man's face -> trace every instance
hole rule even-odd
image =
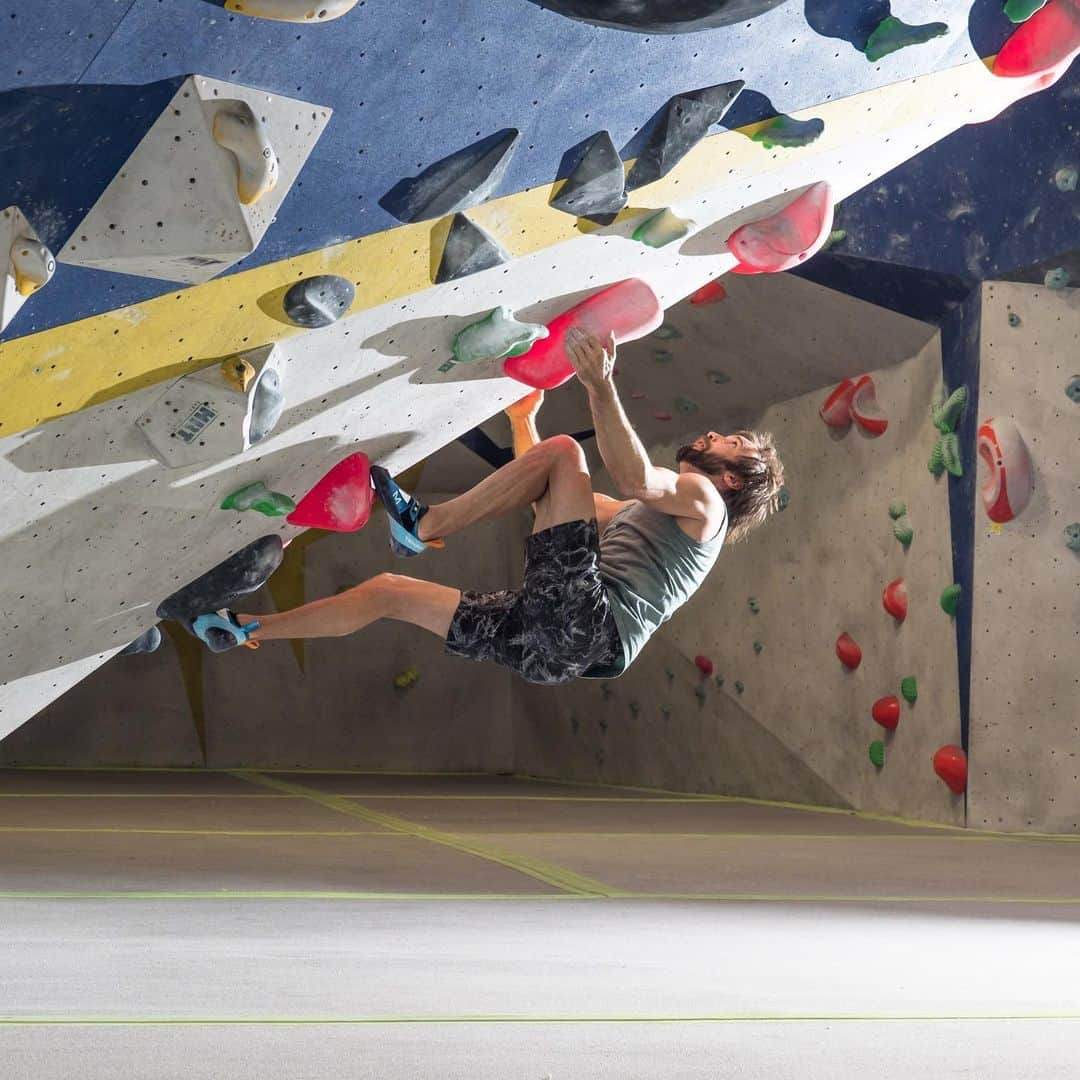
[[[679,449],[676,455],[677,462],[685,461],[706,472],[716,473],[742,455],[753,452],[753,448],[742,435],[723,435],[713,431],[708,431],[690,444]]]

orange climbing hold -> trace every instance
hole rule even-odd
[[[874,382],[870,375],[862,375],[855,381],[850,404],[850,416],[863,430],[873,436],[879,436],[887,430],[888,420],[877,401]]]
[[[574,326],[594,335],[606,344],[613,332],[618,345],[645,336],[657,328],[663,320],[663,307],[648,283],[633,277],[617,283],[593,295],[557,317],[548,326],[549,336],[539,340],[524,354],[506,359],[503,368],[505,374],[536,389],[551,390],[561,385],[575,375],[565,349],[565,335]]]
[[[850,670],[855,670],[861,662],[862,656],[861,650],[857,643],[845,632],[836,640],[836,654],[843,664]]]
[[[727,293],[723,284],[718,279],[709,282],[694,292],[690,297],[690,304],[698,306],[706,305],[726,299]]]
[[[874,721],[888,730],[896,730],[900,717],[900,702],[896,696],[888,696],[877,700],[872,707],[872,714]]]
[[[908,610],[908,594],[905,581],[902,577],[888,584],[883,591],[882,601],[885,609],[893,618],[902,623],[906,617]]]
[[[351,455],[333,467],[301,500],[294,511],[285,520],[292,525],[336,531],[357,531],[367,523],[371,512],[373,497],[370,475],[370,463],[367,454],[360,452]]]
[[[933,767],[935,772],[955,794],[963,794],[966,788],[968,773],[968,764],[966,754],[961,747],[952,744],[943,746],[937,750],[933,758]]]
[[[803,262],[821,248],[827,239],[832,226],[834,206],[830,185],[823,181],[815,183],[781,210],[760,220],[739,227],[727,239],[727,248],[739,260],[732,272],[742,274],[769,273],[786,270]]]
[[[1080,51],[1080,0],[1052,0],[1015,29],[998,53],[992,69],[994,75],[1007,78],[1037,77],[1036,89],[1042,89],[1057,81]]]

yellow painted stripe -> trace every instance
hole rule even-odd
[[[1080,897],[1041,897],[910,895],[888,895],[711,893],[613,892],[608,894],[575,892],[551,893],[397,893],[377,892],[259,890],[168,891],[115,891],[9,890],[0,892],[0,900],[92,900],[123,901],[146,900],[262,900],[399,901],[451,902],[466,901],[522,901],[573,900],[617,902],[637,901],[794,904],[954,904],[967,908],[974,904],[1040,906],[1047,907],[1080,905]]]
[[[9,799],[29,798],[42,799],[60,798],[75,799],[101,798],[116,799],[120,798],[141,799],[275,799],[296,798],[300,796],[282,794],[200,793],[158,792],[149,793],[137,792],[89,792],[0,792],[0,798]]]
[[[29,834],[35,833],[58,834],[120,834],[176,836],[223,837],[316,837],[341,838],[368,837],[401,838],[403,834],[391,831],[373,830],[342,830],[328,831],[300,830],[207,830],[127,827],[46,827],[24,826],[0,826],[0,833]]]
[[[112,765],[44,765],[15,764],[0,766],[0,776],[7,772],[27,772],[154,773],[193,773],[231,776],[231,770],[223,767],[201,766],[188,767]],[[375,777],[388,776],[456,777],[481,777],[496,780],[497,774],[486,772],[365,770],[343,768],[331,769],[273,768],[264,771],[276,774],[342,775]]]
[[[393,1025],[555,1024],[706,1024],[729,1023],[933,1023],[1031,1021],[1080,1021],[1080,1012],[987,1013],[983,1012],[931,1013],[745,1013],[693,1015],[649,1015],[633,1014],[561,1015],[492,1014],[424,1016],[320,1017],[234,1017],[212,1016],[204,1017],[0,1016],[0,1025],[9,1027],[34,1026],[357,1026]]]
[[[546,861],[527,857],[495,848],[464,836],[439,831],[374,811],[345,799],[248,770],[235,770],[232,775],[290,793],[302,795],[323,806],[406,834],[415,838],[438,844],[500,865],[510,870],[522,873],[567,892],[608,896],[620,895],[620,890]]]
[[[228,276],[0,345],[0,437],[179,375],[244,348],[286,339],[305,332],[274,314],[289,283],[311,274],[338,274],[358,284],[352,314],[431,288],[431,235],[441,224],[425,222],[394,228]],[[881,133],[883,116],[888,118],[889,130],[921,119],[958,84],[970,91],[971,69],[983,65],[979,60],[953,68],[818,105],[794,114],[795,118],[822,117],[826,128],[807,155],[812,157]],[[748,137],[760,124],[707,137],[666,176],[634,194],[644,200],[622,212],[623,219],[716,186],[718,175],[740,184],[766,173],[789,151],[768,150]],[[548,206],[555,184],[545,184],[474,207],[469,216],[496,236],[513,257],[522,257],[578,236],[592,227]]]

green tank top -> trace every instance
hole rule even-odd
[[[599,568],[622,644],[622,666],[592,667],[583,677],[596,678],[613,678],[625,671],[651,636],[699,587],[715,563],[727,533],[727,517],[714,538],[704,542],[693,541],[680,527],[674,517],[657,511],[635,500],[613,517],[601,537]]]

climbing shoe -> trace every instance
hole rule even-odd
[[[398,557],[410,557],[420,554],[429,547],[443,547],[442,541],[422,541],[417,534],[420,520],[428,510],[427,506],[400,488],[384,467],[371,466],[371,479],[376,492],[386,511],[390,525],[390,541],[392,550]]]
[[[251,648],[259,648],[258,643],[249,640],[250,633],[258,629],[261,624],[256,620],[242,626],[234,613],[228,609],[223,608],[216,612],[198,616],[191,623],[192,632],[205,643],[212,652],[223,652],[241,645]]]

